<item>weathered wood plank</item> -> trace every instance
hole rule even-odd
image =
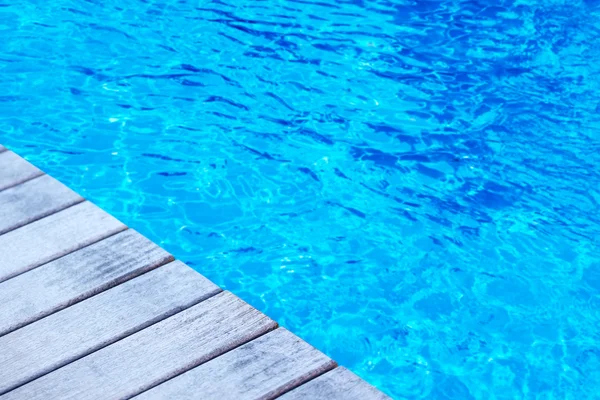
[[[53,178],[47,175],[43,175],[29,181],[0,192],[0,235],[62,210],[85,200],[83,198]]]
[[[135,400],[172,399],[184,400],[189,399],[253,400],[272,399],[335,367],[335,362],[299,338],[283,328],[273,331],[168,381],[138,396]]]
[[[283,400],[391,400],[388,396],[353,373],[345,368],[339,367],[295,389],[279,398]]]
[[[171,255],[135,231],[127,230],[6,281],[0,283],[0,336],[53,313],[123,282],[173,260]]]
[[[43,172],[14,153],[10,151],[5,151],[0,153],[0,191],[19,184],[43,174]]]
[[[154,270],[11,333],[0,338],[0,395],[10,390],[119,340],[212,296],[221,291],[217,286],[181,262],[176,261]]]
[[[257,337],[275,328],[276,323],[229,292],[223,292],[156,324],[22,386],[4,395],[2,399],[74,399],[125,398],[138,394],[171,378]]]
[[[126,226],[90,202],[84,202],[0,236],[0,282],[60,257],[126,229]]]

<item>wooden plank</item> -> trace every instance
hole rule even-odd
[[[335,367],[335,362],[313,347],[285,329],[280,328],[273,331],[168,381],[138,396],[135,400],[174,399],[182,400],[199,398],[206,399],[236,400],[249,399],[272,399]]]
[[[4,393],[134,333],[220,292],[220,288],[181,262],[176,261],[154,270],[118,286],[11,333],[0,338],[0,394]]]
[[[127,230],[18,276],[0,283],[0,336],[60,310],[173,260],[172,256],[138,233],[132,230]]]
[[[125,225],[89,202],[84,202],[0,236],[0,282],[10,278],[112,235],[126,229]]]
[[[24,183],[0,192],[0,235],[62,210],[85,200],[68,188],[53,178],[47,175],[43,175]]]
[[[175,376],[255,338],[275,328],[277,324],[229,292],[223,292],[156,324],[22,386],[4,395],[2,400],[15,399],[74,399],[125,398],[136,395]]]
[[[5,151],[0,153],[0,191],[19,184],[43,174],[44,173],[11,151]]]
[[[350,371],[343,367],[339,367],[295,389],[280,397],[281,400],[389,400],[392,399]]]

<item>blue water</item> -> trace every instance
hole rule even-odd
[[[589,0],[398,0],[394,1],[222,0],[205,1],[21,0],[0,3],[0,141],[161,245],[211,279],[235,293],[392,396],[401,399],[597,399],[600,388],[600,1]]]

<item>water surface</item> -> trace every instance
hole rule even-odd
[[[204,1],[20,0],[0,4],[0,141],[161,245],[218,284],[234,292],[396,399],[593,399],[600,391],[600,254],[599,250],[600,154],[600,10],[598,1],[428,0],[365,1],[249,0]]]

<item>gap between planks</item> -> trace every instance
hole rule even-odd
[[[7,392],[146,328],[199,303],[221,292],[219,287],[181,262],[176,261],[155,269],[77,304],[49,316],[8,334],[0,337],[0,375],[0,394]]]
[[[89,202],[85,201],[0,236],[0,254],[4,254],[0,262],[0,282],[9,279],[99,241],[127,229],[125,225],[96,206]]]
[[[169,253],[135,231],[129,229],[8,280],[0,283],[0,336],[22,327],[120,284],[152,269],[173,261],[173,257]],[[25,293],[22,288],[29,288]]]
[[[80,196],[55,179],[45,174],[6,189],[0,192],[0,235],[4,234],[48,216],[84,201],[84,198]]]
[[[318,350],[284,328],[278,328],[238,347],[195,368],[189,370],[137,396],[136,400],[166,399],[193,400],[200,392],[205,399],[272,399],[336,367],[336,363]]]
[[[214,296],[132,335],[39,378],[5,394],[2,399],[41,399],[54,398],[69,399],[128,398],[142,392],[264,334],[276,328],[277,324],[272,320],[229,292],[222,292]]]
[[[43,175],[43,172],[13,152],[7,150],[0,152],[0,191],[4,190],[37,177]]]

